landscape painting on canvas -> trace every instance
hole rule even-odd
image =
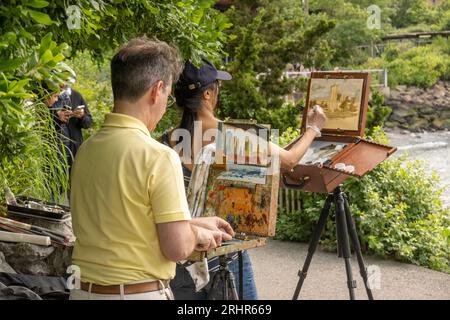
[[[362,103],[363,79],[338,79],[316,78],[312,78],[311,82],[308,107],[311,108],[315,105],[319,105],[323,108],[328,120],[325,124],[324,129],[358,130],[360,109]]]

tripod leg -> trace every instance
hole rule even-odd
[[[227,280],[228,282],[228,278],[226,274],[223,274],[222,280],[223,290],[223,299],[225,300],[229,300],[229,290]],[[222,272],[224,272],[223,270]]]
[[[220,282],[220,270],[216,271],[211,281],[211,288],[208,293],[207,296],[207,300],[216,300],[217,298],[217,293]]]
[[[240,251],[238,253],[239,272],[239,299],[242,300],[243,300],[244,295],[243,280],[243,253],[244,252]]]
[[[308,249],[308,253],[306,258],[302,270],[298,271],[299,280],[296,288],[294,293],[293,300],[297,300],[304,281],[307,275],[308,270],[313,256],[319,242],[320,237],[325,227],[332,201],[333,201],[333,195],[329,195],[326,200],[323,208],[318,222],[311,238],[310,243]]]
[[[349,232],[353,247],[355,251],[361,275],[363,279],[365,287],[369,300],[374,300],[373,295],[371,290],[368,285],[368,278],[367,271],[362,254],[361,248],[356,229],[354,222],[352,218],[349,205],[347,196],[344,193],[344,202],[347,225],[349,229]]]
[[[344,259],[347,277],[347,283],[351,300],[355,300],[355,295],[354,290],[356,287],[356,283],[353,279],[350,260],[351,254],[349,240],[347,225],[343,194],[339,186],[334,192],[336,212],[336,220],[337,234],[338,236],[337,241],[340,245],[341,253]]]
[[[229,286],[229,293],[231,294],[231,298],[227,296],[227,299],[234,300],[239,300],[239,299],[235,282],[235,278],[232,272],[228,270],[227,275],[226,285]]]

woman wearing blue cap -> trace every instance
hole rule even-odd
[[[227,81],[233,79],[229,73],[217,70],[211,62],[203,58],[203,64],[199,69],[191,63],[187,62],[174,91],[177,105],[183,110],[182,120],[177,129],[184,129],[189,131],[192,141],[188,141],[190,147],[197,137],[194,136],[194,121],[201,121],[202,134],[211,129],[217,129],[220,121],[214,114],[219,104],[219,90],[221,81]],[[326,118],[321,108],[317,107],[308,115],[306,131],[302,138],[295,143],[289,151],[272,144],[269,150],[275,151],[275,147],[279,153],[281,167],[291,169],[297,164],[305,153],[316,136],[320,135],[320,131],[325,122]],[[188,269],[184,265],[178,264],[175,278],[171,281],[171,287],[176,299],[207,299],[209,286],[197,292],[195,284]],[[244,250],[243,255],[243,291],[245,300],[254,300],[258,298],[249,254]],[[191,178],[195,155],[192,151],[190,161],[183,163],[183,170],[186,188]],[[161,138],[162,142],[174,148],[183,139],[171,140],[171,132],[166,132]],[[237,253],[229,266],[237,280],[239,273]],[[219,269],[219,263],[217,258],[213,258],[208,261],[210,275]],[[202,147],[212,142],[202,140]]]

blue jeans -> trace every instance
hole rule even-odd
[[[243,275],[243,300],[257,300],[258,298],[257,291],[255,283],[253,271],[250,257],[247,251],[242,251]],[[229,264],[229,268],[231,272],[233,272],[235,279],[236,286],[239,294],[239,288],[240,284],[239,279],[239,259],[235,259]]]

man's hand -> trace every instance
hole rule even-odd
[[[195,251],[207,251],[215,248],[221,245],[222,241],[222,232],[218,231],[209,230],[202,227],[190,224],[196,238]]]
[[[84,108],[76,108],[74,112],[73,110],[73,116],[79,119],[83,118],[85,114],[85,112]]]
[[[72,111],[68,110],[58,110],[56,113],[60,121],[67,123],[72,115]]]
[[[223,219],[222,219],[218,217],[203,217],[199,218],[195,218],[190,221],[191,224],[210,230],[218,232],[221,232],[222,236],[222,240],[227,241],[227,240],[231,240],[235,233],[232,228],[230,224]]]
[[[327,118],[323,110],[320,106],[316,105],[312,108],[313,109],[308,111],[307,120],[307,125],[312,126],[314,126],[321,130],[325,124]]]

